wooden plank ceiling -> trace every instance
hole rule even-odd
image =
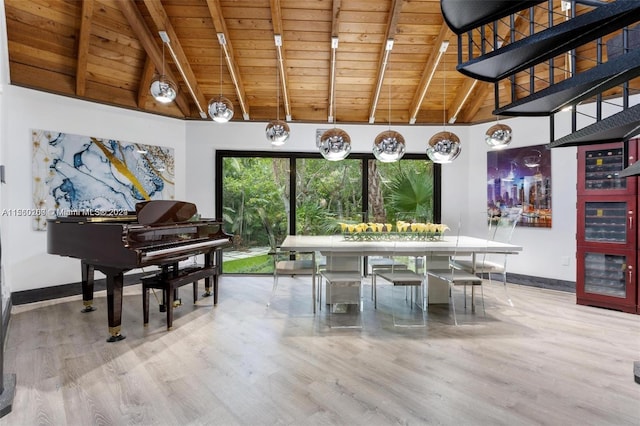
[[[207,106],[210,99],[220,94],[230,98],[235,108],[234,121],[269,121],[278,117],[296,122],[327,123],[333,116],[338,123],[442,124],[444,120],[460,123],[477,123],[493,120],[494,96],[493,84],[473,80],[457,72],[457,39],[443,22],[439,0],[58,0],[5,0],[10,66],[10,79],[12,84],[111,105],[184,119],[207,120]],[[179,87],[178,99],[169,105],[157,103],[148,92],[151,81],[162,69]],[[335,104],[331,104],[332,70],[332,35],[338,39],[335,60]],[[158,31],[165,31],[169,37],[171,50],[163,45]],[[282,40],[280,63],[273,35],[280,35]],[[442,41],[449,41],[449,46],[438,62]],[[222,49],[219,34],[223,34],[226,45]],[[391,39],[393,44],[390,52],[385,51]]]

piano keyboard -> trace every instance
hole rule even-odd
[[[225,238],[221,239],[209,240],[192,244],[180,245],[173,247],[158,249],[152,249],[144,253],[142,257],[143,260],[150,260],[170,255],[179,254],[183,252],[194,252],[192,251],[205,248],[209,248],[221,245],[228,244],[230,240]]]

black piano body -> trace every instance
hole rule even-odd
[[[103,272],[106,277],[109,335],[108,341],[122,340],[121,327],[123,284],[124,273],[130,270],[156,265],[163,269],[177,266],[179,262],[195,255],[204,254],[204,268],[211,268],[220,264],[222,248],[230,246],[233,237],[223,231],[222,221],[214,219],[194,219],[196,208],[192,203],[159,200],[142,203],[136,206],[136,213],[125,216],[102,216],[84,215],[62,217],[47,220],[47,253],[81,259],[83,302],[85,306],[84,312],[93,311],[94,269]],[[213,283],[214,304],[217,304],[218,276],[217,272],[205,279],[205,295],[211,295],[211,288]],[[189,268],[194,276],[200,275],[197,269]]]

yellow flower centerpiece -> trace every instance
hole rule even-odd
[[[447,225],[443,224],[397,221],[394,230],[394,225],[389,223],[374,223],[374,222],[350,224],[351,223],[339,223],[341,231],[345,239],[351,241],[441,241],[445,231],[449,229]]]

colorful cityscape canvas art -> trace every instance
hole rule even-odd
[[[551,163],[551,152],[543,145],[524,147],[493,151],[489,151],[487,155],[487,204],[488,214],[492,216],[499,215],[506,209],[515,207],[522,208],[523,215],[517,226],[524,226],[550,228],[552,224]]]

